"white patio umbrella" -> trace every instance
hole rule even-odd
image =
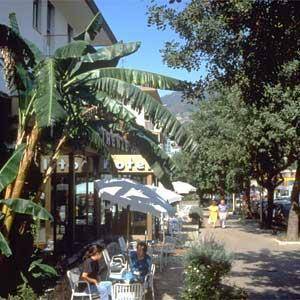
[[[196,192],[196,188],[188,183],[180,181],[174,181],[176,182],[172,182],[172,184],[176,193],[181,194],[189,194],[191,192]]]
[[[165,200],[169,203],[171,204],[177,202],[181,201],[183,197],[175,192],[165,188],[161,186],[161,187],[146,185],[150,188],[156,192],[161,198]]]
[[[157,194],[157,193],[145,185],[138,183],[128,179],[112,179],[108,180],[95,180],[95,188],[102,199],[120,205],[124,207],[130,206],[130,210],[137,211],[145,213],[149,213],[155,216],[159,217],[163,214],[173,215],[175,212],[174,208]]]

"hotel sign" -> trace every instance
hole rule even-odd
[[[114,163],[116,170],[117,168],[118,173],[152,173],[152,170],[148,163],[144,158],[143,156],[139,155],[112,155],[112,159]]]
[[[58,157],[58,158],[56,166],[56,173],[68,173],[69,171],[69,156],[67,155],[62,155]],[[74,159],[74,169],[75,173],[80,173],[86,171],[87,165],[87,161],[85,157],[81,156],[76,156],[75,154]],[[47,170],[51,157],[46,155],[45,156],[41,156],[40,165],[40,171],[43,173]]]

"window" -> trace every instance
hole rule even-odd
[[[67,30],[68,38],[68,43],[70,43],[72,41],[73,35],[74,32],[72,27],[68,24]]]
[[[49,35],[54,33],[54,6],[50,3],[52,2],[48,1],[47,8],[47,34]]]
[[[41,31],[41,0],[34,0],[33,3],[33,26],[36,30]]]

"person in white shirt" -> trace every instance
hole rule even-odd
[[[225,228],[226,226],[226,222],[228,207],[226,204],[224,199],[223,198],[220,202],[219,206],[218,204],[219,212],[220,224],[222,228]]]

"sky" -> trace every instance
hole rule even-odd
[[[95,2],[118,40],[125,42],[141,41],[142,43],[139,51],[121,60],[118,67],[132,68],[154,72],[184,80],[194,81],[200,78],[200,72],[189,72],[179,69],[172,69],[163,64],[162,58],[159,50],[163,48],[164,42],[172,40],[178,40],[178,36],[169,29],[163,31],[159,31],[154,27],[147,27],[147,5],[149,5],[151,0],[96,0]],[[171,91],[159,91],[161,96],[168,94]],[[168,3],[168,0],[158,0],[162,3]]]

